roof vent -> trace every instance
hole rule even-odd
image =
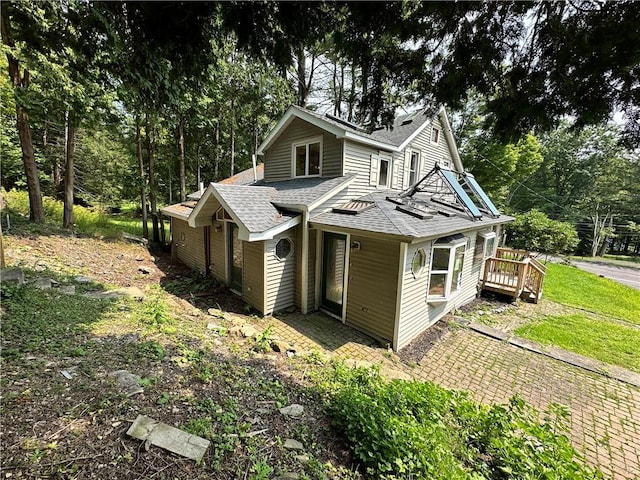
[[[347,203],[339,207],[332,208],[332,212],[352,215],[354,215],[361,213],[374,207],[376,202],[370,201],[356,200],[352,200]]]

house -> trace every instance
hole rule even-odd
[[[358,126],[338,118],[291,106],[258,148],[264,160],[263,180],[246,173],[231,183],[212,183],[204,190],[190,196],[190,201],[161,210],[172,220],[173,255],[193,268],[217,278],[264,315],[294,306],[305,313],[319,309],[399,350],[449,311],[475,298],[485,259],[494,254],[504,224],[513,218],[500,214],[472,176],[464,171],[445,110],[423,110],[397,118],[392,128],[367,132]]]

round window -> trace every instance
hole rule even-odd
[[[423,248],[419,248],[415,253],[412,260],[412,271],[414,278],[418,278],[422,273],[426,264],[426,254]]]
[[[286,238],[283,238],[278,241],[276,245],[275,250],[276,257],[280,260],[287,258],[290,254],[292,249],[292,244],[290,239]]]

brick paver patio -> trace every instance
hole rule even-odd
[[[515,393],[542,412],[553,402],[565,404],[570,410],[571,438],[577,449],[583,453],[589,463],[600,468],[607,478],[640,480],[640,389],[614,379],[578,368],[536,353],[530,352],[465,328],[454,329],[429,351],[418,365],[413,368],[401,363],[391,356],[372,339],[322,314],[294,315],[272,320],[276,335],[303,350],[322,349],[340,358],[383,364],[383,370],[389,374],[433,381],[445,387],[468,390],[479,401],[487,404],[504,403]]]

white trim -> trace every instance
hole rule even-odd
[[[335,135],[337,138],[341,138],[344,134],[344,130],[336,126],[292,105],[289,108],[263,141],[256,152],[259,154],[263,154],[265,150],[269,148],[295,118],[299,118],[315,126]]]
[[[313,178],[322,176],[323,160],[323,134],[301,139],[291,143],[291,178]],[[297,175],[296,168],[296,148],[302,146],[306,146],[305,172],[307,172],[309,168],[309,145],[319,143],[319,157],[318,174],[313,174]]]
[[[360,136],[351,132],[345,131],[344,135],[336,137],[339,138],[345,138],[363,144],[371,146],[377,148],[393,152],[399,152],[403,150],[403,148],[399,147],[386,143]]]
[[[345,257],[344,275],[343,280],[343,292],[342,315],[342,324],[346,323],[346,319],[348,299],[349,271],[350,260],[351,250],[351,234],[346,234]]]
[[[300,215],[297,216],[272,228],[262,232],[250,233],[247,230],[247,234],[246,238],[241,238],[241,240],[252,242],[255,241],[268,240],[273,239],[274,236],[295,226],[301,223]],[[239,239],[242,231],[239,234]]]
[[[390,189],[392,185],[393,169],[394,169],[393,162],[393,156],[385,152],[378,152],[378,167],[376,179],[376,188]],[[381,166],[383,161],[388,162],[387,173],[387,180],[386,184],[380,184],[380,175],[382,170]]]
[[[417,136],[421,134],[426,127],[432,123],[435,117],[439,114],[443,107],[441,107],[439,111],[431,117],[427,118],[421,126],[417,129],[398,147],[399,151],[404,150]]]
[[[306,314],[308,311],[308,262],[309,247],[308,242],[309,237],[308,226],[308,213],[304,211],[302,212],[301,237],[301,256],[300,260],[301,264],[301,310],[302,314]]]
[[[430,144],[434,145],[438,145],[440,141],[441,131],[441,129],[436,126],[432,125],[431,128],[430,136],[429,140]],[[434,142],[434,132],[436,138]]]
[[[263,279],[262,302],[262,306],[261,311],[263,315],[266,315],[266,311],[268,302],[268,295],[267,291],[268,279],[268,255],[269,255],[267,246],[267,242],[262,242],[263,248]]]
[[[402,296],[404,284],[404,272],[407,258],[408,244],[404,242],[400,242],[400,249],[398,275],[397,286],[396,307],[393,338],[392,341],[392,347],[394,351],[397,351],[399,339],[399,334],[400,322],[402,314]]]
[[[406,181],[407,184],[405,188],[412,186],[411,179],[411,165],[413,154],[417,154],[417,162],[416,166],[414,182],[420,181],[421,175],[422,153],[420,149],[416,148],[409,148],[407,150],[409,154],[408,161],[406,166],[407,170]]]
[[[318,310],[320,307],[321,285],[322,277],[321,279],[322,271],[322,241],[323,239],[322,234],[323,230],[316,229],[316,234],[315,271],[315,275],[314,296],[315,294],[314,303],[314,310]]]
[[[457,241],[444,244],[438,244],[434,241],[431,246],[431,253],[428,284],[427,289],[427,299],[428,303],[435,303],[443,301],[448,301],[455,297],[462,289],[462,282],[457,290],[452,291],[453,278],[453,274],[455,266],[456,251],[461,247],[463,248],[462,268],[460,272],[461,277],[463,272],[468,248],[468,238],[466,237]],[[431,278],[433,274],[440,275],[445,274],[445,279],[444,292],[442,296],[438,295],[430,296],[429,293]],[[435,249],[448,250],[449,254],[447,270],[439,269],[435,270],[433,267],[433,260]]]

